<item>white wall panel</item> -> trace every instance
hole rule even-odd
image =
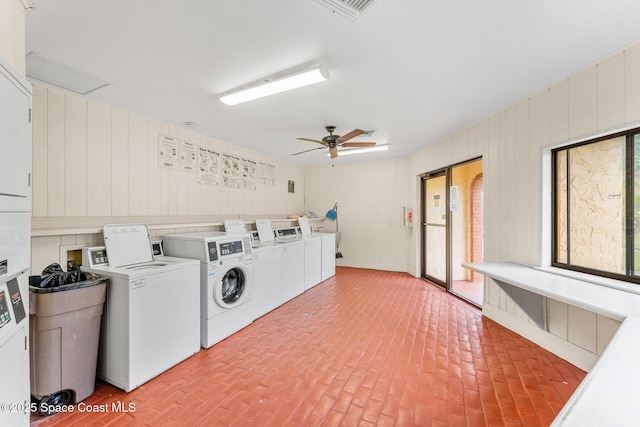
[[[597,67],[593,66],[569,78],[569,137],[574,138],[583,135],[592,133],[597,130],[598,116],[597,104],[598,98],[597,71]]]
[[[549,132],[550,114],[549,110],[550,90],[545,90],[529,99],[529,147],[528,151],[529,161],[529,177],[527,180],[525,188],[529,198],[529,215],[530,221],[528,226],[529,236],[530,263],[534,265],[540,265],[541,261],[540,258],[541,244],[540,240],[541,230],[541,180],[542,174],[540,158],[542,147],[549,145]]]
[[[551,87],[549,91],[549,139],[551,143],[555,143],[565,141],[569,138],[569,84],[568,80],[564,80]]]
[[[530,215],[532,210],[531,201],[531,192],[521,190],[527,188],[530,177],[530,168],[531,158],[529,154],[529,101],[527,100],[518,104],[515,108],[515,121],[514,139],[515,158],[513,175],[515,179],[513,181],[513,195],[511,199],[513,202],[513,214],[509,216],[517,237],[514,242],[516,258],[520,262],[527,263],[531,263],[530,250],[531,243],[530,240],[531,219]]]
[[[607,129],[624,124],[624,87],[625,83],[624,72],[624,55],[622,52],[611,57],[597,65],[597,109],[598,113],[597,124],[599,130]]]
[[[32,119],[33,141],[32,150],[33,160],[32,212],[32,216],[46,216],[48,213],[48,157],[48,110],[47,106],[48,102],[48,98],[47,91],[43,88],[35,85],[33,97]]]
[[[158,149],[158,135],[161,134],[161,125],[158,121],[149,120],[148,124],[147,145],[147,191],[148,215],[157,216],[162,214],[162,204],[163,196],[162,175],[163,169],[158,167],[159,162]]]
[[[65,158],[63,163],[65,168],[65,216],[87,216],[87,102],[75,96],[65,96]]]
[[[505,169],[505,179],[502,179],[503,185],[501,195],[501,204],[503,208],[501,212],[503,219],[502,225],[505,231],[506,235],[512,237],[503,240],[504,251],[516,259],[521,255],[517,252],[518,242],[523,228],[518,226],[517,222],[518,210],[518,191],[516,191],[516,185],[519,173],[517,168],[519,155],[516,137],[516,107],[511,107],[504,112],[501,134],[501,141],[505,155],[503,162]]]
[[[129,115],[128,138],[129,143],[128,182],[128,199],[129,215],[138,216],[146,216],[148,213],[148,163],[146,160],[148,156],[148,121],[137,116],[133,115]]]
[[[636,44],[636,45],[626,50],[624,55],[625,69],[625,99],[625,122],[631,122],[640,121],[640,78],[637,77],[640,76],[640,44]]]
[[[111,137],[111,110],[104,105],[92,103],[88,106],[87,125],[87,154],[86,161],[88,166],[86,179],[87,185],[87,216],[109,216],[111,212],[112,172],[111,160],[112,156]]]
[[[111,175],[112,184],[111,211],[112,216],[129,216],[129,163],[130,159],[129,152],[129,115],[122,111],[113,110],[111,114],[111,135],[112,139],[111,148],[112,148],[111,165],[112,170]]]
[[[563,339],[568,340],[568,305],[561,302],[549,299],[547,303],[548,311],[548,328],[549,332]]]
[[[25,18],[26,12],[21,2],[17,0],[4,0],[0,2],[0,55],[10,63],[20,72],[24,75],[25,71]]]
[[[597,350],[597,342],[596,338],[597,328],[597,314],[569,305],[568,308],[568,338],[569,342],[573,343],[595,354]]]
[[[47,156],[48,160],[46,181],[47,189],[47,201],[48,205],[47,216],[54,217],[65,216],[66,186],[65,174],[66,164],[65,127],[65,96],[59,92],[54,93],[50,91],[47,98],[48,103],[47,124]]]

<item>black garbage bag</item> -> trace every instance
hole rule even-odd
[[[40,288],[49,288],[61,286],[86,280],[86,275],[79,270],[67,271],[66,273],[58,263],[52,263],[42,271],[40,280],[36,286]]]

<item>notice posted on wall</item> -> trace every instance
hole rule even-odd
[[[243,188],[253,190],[257,190],[257,162],[253,160],[242,158],[242,172]]]
[[[263,163],[258,163],[257,180],[260,183],[271,185],[275,185],[275,166]]]
[[[180,141],[179,146],[179,169],[186,172],[197,172],[197,147],[195,144],[185,141]]]
[[[241,188],[242,186],[241,161],[240,157],[229,154],[223,153],[222,158],[222,181],[224,186],[232,188]]]
[[[159,135],[159,167],[173,169],[177,169],[179,164],[178,162],[179,158],[178,154],[179,148],[179,140],[163,135]]]
[[[449,201],[450,211],[454,212],[458,211],[459,205],[459,186],[455,185],[454,185],[450,187],[450,199]]]
[[[209,185],[220,185],[221,165],[221,153],[212,149],[204,147],[199,147],[198,170],[198,182]]]

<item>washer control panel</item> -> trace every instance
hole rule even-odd
[[[9,312],[9,307],[7,298],[6,294],[4,290],[0,290],[0,328],[4,327],[7,324],[11,321],[11,316]]]
[[[98,266],[105,266],[109,265],[109,262],[105,245],[96,247],[89,247],[83,248],[82,257],[82,265],[91,268]]]
[[[18,280],[15,278],[0,284],[0,339],[4,337],[5,328],[10,330],[14,329],[10,327],[4,328],[8,325],[16,325],[26,318],[26,312],[19,286]]]

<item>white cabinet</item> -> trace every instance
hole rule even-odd
[[[305,248],[303,240],[284,245],[283,250],[282,266],[283,276],[283,303],[292,299],[304,292],[305,288]]]
[[[31,212],[31,165],[32,161],[31,150],[31,86],[20,77],[10,71],[10,66],[0,59],[0,201],[0,211],[10,211]]]
[[[322,272],[321,268],[322,264],[321,259],[322,254],[321,249],[322,241],[320,237],[313,236],[304,240],[305,250],[305,279],[304,288],[307,290],[318,284],[322,281]]]
[[[30,264],[31,210],[31,100],[31,86],[4,58],[0,57],[0,237],[0,300],[0,360],[2,364],[2,380],[0,388],[0,402],[5,405],[0,412],[0,425],[15,426],[28,426],[30,419],[29,404],[31,400],[30,389],[28,333],[29,329],[29,297],[27,273]],[[11,405],[18,405],[18,411]]]
[[[294,242],[261,246],[253,249],[254,290],[253,301],[256,311],[256,318],[260,317],[299,295],[324,280],[335,275],[335,234],[318,234]]]
[[[322,262],[321,269],[321,280],[323,281],[335,275],[336,267],[335,255],[336,253],[336,245],[335,234],[332,233],[322,234],[321,241],[322,241],[321,248],[322,255],[321,258]]]
[[[281,305],[283,301],[283,277],[282,266],[283,248],[276,245],[253,250],[254,290],[253,297],[253,301],[256,312],[255,318],[260,317]]]

